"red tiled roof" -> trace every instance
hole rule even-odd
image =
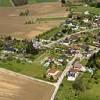
[[[76,72],[74,73],[81,71],[78,69],[72,68],[68,71],[72,72]]]
[[[51,68],[47,70],[47,73],[54,73],[59,70],[56,68]]]

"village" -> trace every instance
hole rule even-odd
[[[59,79],[59,77],[69,61],[77,54],[78,54],[78,60],[77,60],[73,63],[73,67],[69,69],[68,73],[65,74],[68,76],[68,80],[70,80],[74,81],[80,72],[85,72],[86,70],[85,66],[81,64],[81,62],[83,59],[87,59],[88,60],[94,52],[95,51],[99,51],[100,45],[100,36],[99,38],[100,33],[99,29],[100,25],[100,16],[98,15],[94,15],[96,16],[92,17],[92,14],[87,11],[86,10],[83,14],[71,13],[65,21],[65,22],[61,24],[61,28],[55,33],[52,33],[50,37],[49,34],[51,33],[49,33],[45,35],[45,33],[36,37],[37,38],[32,39],[32,41],[24,40],[18,40],[15,38],[10,37],[10,36],[5,38],[1,37],[0,41],[0,61],[1,63],[5,62],[4,63],[9,60],[10,61],[14,60],[15,61],[18,63],[27,63],[32,64],[34,60],[34,55],[36,56],[46,52],[48,56],[44,57],[41,61],[39,61],[41,65],[40,64],[41,68],[43,66],[46,70],[45,74],[44,72],[43,74],[43,78],[46,78],[52,80],[50,81]]]
[[[14,72],[20,74],[30,77],[43,82],[46,83],[53,85],[55,89],[52,96],[50,100],[60,100],[60,93],[64,93],[60,90],[61,88],[64,92],[63,87],[65,86],[66,89],[65,82],[69,87],[71,83],[73,85],[71,86],[75,87],[75,92],[71,89],[72,87],[70,87],[71,93],[73,92],[75,95],[76,100],[78,100],[76,96],[80,95],[79,90],[81,86],[80,85],[80,83],[78,84],[77,80],[82,77],[83,80],[84,76],[88,74],[92,77],[98,74],[94,74],[99,71],[99,69],[95,67],[92,66],[93,62],[89,63],[90,59],[95,56],[99,56],[100,52],[100,14],[91,13],[90,11],[86,10],[83,12],[75,12],[73,6],[70,10],[70,12],[66,18],[60,25],[38,35],[34,37],[30,40],[26,39],[20,39],[10,36],[5,36],[7,37],[1,36],[0,39],[0,68],[3,68]],[[95,80],[96,82],[94,83],[99,84],[98,79],[99,81],[99,75],[98,75]],[[85,7],[89,6],[86,4],[87,5],[82,5]],[[98,57],[98,63],[100,59]],[[76,86],[73,86],[74,82]],[[72,99],[69,100],[73,100],[73,97]],[[80,87],[78,87],[79,84]],[[66,99],[61,99],[64,100]]]

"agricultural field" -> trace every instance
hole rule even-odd
[[[20,63],[13,60],[13,61],[0,62],[0,67],[8,69],[13,71],[19,73],[29,76],[41,79],[43,79],[43,74],[46,73],[45,67],[44,69],[41,65],[42,64],[40,64],[37,62],[33,62],[32,64],[26,63]]]
[[[28,78],[21,75],[18,75],[10,71],[6,70],[0,68],[0,100],[33,100],[35,98],[37,100],[50,100],[52,94],[54,90],[54,86],[51,85],[46,83],[40,82],[36,80],[32,79],[34,80]]]
[[[29,0],[29,4],[22,6],[15,7],[11,7],[7,1],[2,2],[0,6],[10,6],[8,7],[0,7],[0,100],[34,100],[32,99],[41,100],[50,100],[51,96],[53,100],[100,100],[99,85],[100,87],[100,58],[100,37],[99,39],[100,32],[100,23],[99,8],[90,7],[89,5],[77,4],[80,0],[74,3],[76,5],[71,5],[69,1],[69,7],[66,7],[66,5],[60,2],[55,2],[58,0]]]
[[[59,0],[30,0],[28,1],[31,5],[31,3],[35,3],[46,2],[54,2]]]
[[[5,36],[9,36],[9,35],[19,38],[33,38],[33,37],[42,33],[55,27],[58,27],[59,26],[61,22],[63,22],[68,13],[68,12],[65,11],[65,8],[62,8],[60,3],[56,2],[52,3],[43,3],[28,5],[21,7],[16,7],[18,8],[14,7],[16,8],[8,7],[7,9],[3,7],[0,8],[0,35]],[[22,16],[19,14],[26,11],[27,10],[29,11],[29,15],[27,16]],[[30,24],[26,24],[26,22],[33,22]],[[5,29],[6,26],[6,31]]]
[[[74,12],[80,12],[85,13],[83,12],[88,11],[93,14],[98,14],[99,16],[100,12],[100,8],[92,7],[88,6],[86,7],[84,6],[85,4],[82,6],[83,5],[79,6],[73,6],[72,8]]]
[[[57,2],[59,0],[28,0],[28,4],[38,3],[49,2]],[[11,1],[9,0],[0,0],[0,7],[8,7],[12,6],[11,3]]]
[[[10,0],[0,0],[0,7],[6,6],[5,7],[11,6]]]

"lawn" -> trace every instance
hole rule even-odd
[[[56,96],[55,100],[76,100],[74,95],[75,93],[72,88],[72,83],[67,81],[67,79],[65,77],[62,84],[64,85],[61,85]]]
[[[43,33],[44,34],[39,35],[40,38],[45,39],[47,39],[45,40],[49,39],[55,35],[55,33],[59,32],[60,28],[59,30],[59,27],[56,27],[52,28],[52,29],[48,31]]]
[[[10,1],[11,0],[0,0],[0,6],[11,6]]]
[[[31,64],[27,63],[20,63],[13,60],[14,61],[9,61],[1,62],[0,60],[0,67],[5,68],[12,71],[27,75],[28,76],[35,77],[41,79],[43,78],[43,74],[45,73],[45,69],[42,67],[40,63],[35,61]]]
[[[90,7],[91,6],[86,7],[82,6],[73,6],[73,11],[78,12],[82,12],[89,11],[91,13],[96,14],[100,14],[100,8]]]
[[[80,63],[84,66],[87,64],[88,60],[86,59],[82,59]]]
[[[83,92],[79,92],[81,93],[77,96],[75,96],[75,91],[72,87],[72,82],[67,81],[66,77],[65,79],[64,79],[62,84],[64,85],[61,85],[57,94],[55,100],[100,100],[100,86],[99,88],[100,84],[100,79],[97,79],[97,80],[93,78],[93,79],[90,80],[92,81],[88,81],[90,78],[90,74],[89,73],[85,73],[83,76],[83,81],[85,85],[88,89],[87,89]],[[97,72],[98,78],[100,75],[100,70],[98,70]]]
[[[29,0],[30,5],[31,3],[35,3],[44,2],[54,2],[59,0]]]
[[[65,20],[67,18],[65,17],[49,17],[49,16],[46,18],[38,18],[37,21],[46,21],[59,20]]]

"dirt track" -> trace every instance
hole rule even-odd
[[[50,100],[52,94],[54,90],[54,86],[44,83],[28,79],[22,76],[18,76],[13,73],[10,73],[4,70],[0,69],[0,100]]]
[[[26,25],[25,23],[26,21],[32,19],[30,20],[34,20],[38,18],[58,17],[63,17],[67,16],[67,14],[65,10],[65,8],[62,8],[60,3],[56,2],[52,3],[42,3],[38,4],[28,5],[22,7],[12,8],[11,7],[5,8],[0,8],[0,35],[4,35],[3,36],[7,35],[11,35],[16,37],[23,38],[24,35],[24,38],[31,38],[37,35],[54,27],[59,25],[62,21],[63,20],[51,20],[44,22],[40,23],[36,22],[36,23],[30,25]],[[30,16],[26,17],[19,16],[19,14],[21,11],[25,11],[25,9],[28,9],[30,12]]]

